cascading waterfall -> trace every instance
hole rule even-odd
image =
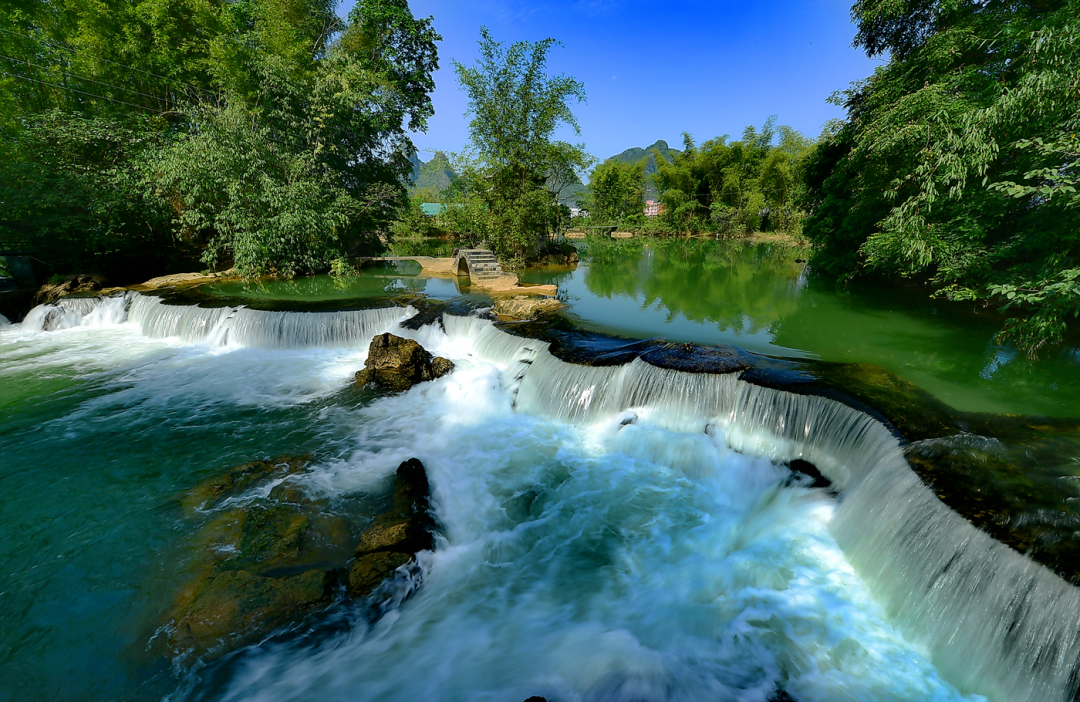
[[[814,464],[844,493],[830,528],[842,549],[889,614],[910,637],[930,648],[935,664],[960,686],[998,700],[1033,702],[1070,702],[1080,695],[1080,590],[1043,567],[981,532],[935,497],[908,466],[898,441],[879,421],[833,400],[759,387],[739,380],[736,375],[693,374],[654,367],[639,359],[619,367],[588,367],[561,362],[544,348],[537,351],[516,395],[519,411],[579,423],[591,423],[602,416],[630,410],[648,413],[651,422],[686,431],[696,424],[707,432],[720,428],[733,450],[784,463],[800,457]],[[491,348],[491,362],[507,362],[538,343],[507,334],[475,319],[464,323],[449,317],[443,320],[448,334],[474,334],[480,354]]]
[[[38,305],[28,313],[21,324],[22,329],[27,330],[53,331],[82,326],[97,326],[124,322],[131,299],[128,294],[102,297],[66,297],[49,304]]]
[[[444,316],[445,341],[470,349],[478,358],[502,369],[502,384],[512,395],[517,412],[587,426],[627,413],[624,423],[635,422],[631,412],[654,426],[691,436],[721,437],[732,450],[782,463],[800,458],[815,464],[842,493],[829,526],[833,537],[888,615],[909,637],[929,649],[935,664],[957,686],[1003,702],[1074,702],[1080,688],[1080,591],[1047,569],[985,535],[936,498],[907,465],[899,441],[872,417],[832,400],[754,386],[733,374],[697,374],[659,368],[639,359],[621,366],[593,367],[565,363],[551,354],[547,343],[502,332],[485,319]],[[26,332],[127,323],[151,338],[178,338],[189,343],[270,348],[364,347],[374,335],[389,330],[412,313],[408,308],[331,312],[268,312],[230,306],[213,308],[167,305],[157,297],[130,293],[96,298],[68,298],[32,309],[20,327]],[[405,333],[438,341],[437,326]]]
[[[164,304],[160,298],[133,293],[120,295],[84,298],[63,298],[53,303],[36,307],[28,313],[21,326],[25,330],[55,331],[60,329],[127,323],[137,325],[144,335],[151,338],[178,338],[187,343],[269,348],[352,347],[365,346],[373,336],[386,331],[412,314],[412,310],[403,307],[307,313],[263,311],[231,306],[208,308]]]

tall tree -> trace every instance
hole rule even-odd
[[[454,166],[463,178],[462,192],[468,197],[477,198],[487,206],[490,216],[487,231],[488,243],[509,263],[522,261],[538,248],[546,235],[568,216],[566,208],[558,204],[556,194],[561,185],[584,172],[592,163],[582,146],[554,140],[555,130],[566,124],[577,134],[581,133],[570,103],[585,101],[584,84],[566,75],[549,75],[546,62],[549,51],[560,43],[550,38],[536,42],[518,41],[507,47],[494,39],[486,27],[481,28],[480,57],[472,68],[455,63],[458,80],[469,99],[470,154]]]

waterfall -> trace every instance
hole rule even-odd
[[[830,528],[840,546],[881,605],[905,633],[928,648],[935,663],[957,686],[995,699],[1022,702],[1072,702],[1080,692],[1080,591],[1047,569],[988,536],[940,501],[909,467],[897,439],[878,420],[836,401],[755,386],[738,379],[738,375],[695,374],[658,368],[639,359],[618,367],[590,367],[565,363],[539,347],[517,391],[518,410],[583,425],[628,410],[649,413],[651,421],[686,431],[696,425],[709,433],[721,432],[732,450],[781,462],[802,458],[816,465],[843,493]],[[443,319],[448,335],[470,334],[479,353],[491,352],[493,362],[504,361],[527,342],[479,320],[462,321],[449,317]]]
[[[121,295],[80,298],[63,298],[53,303],[37,306],[27,314],[20,328],[30,331],[54,331],[62,329],[128,323],[139,327],[144,335],[151,338],[177,338],[186,343],[207,343],[211,345],[271,348],[352,347],[366,345],[374,335],[387,331],[413,313],[411,309],[399,307],[329,312],[275,312],[228,306],[209,308],[187,305],[167,305],[160,298],[130,292]]]
[[[121,323],[125,319],[130,299],[127,294],[97,297],[66,297],[49,304],[38,305],[28,312],[21,324],[21,329],[36,331],[53,331],[83,326],[97,326]]]
[[[829,528],[851,564],[898,628],[929,651],[935,665],[959,688],[1005,702],[1074,702],[1080,693],[1080,591],[1046,568],[984,534],[939,500],[909,467],[898,441],[880,421],[834,400],[756,386],[733,374],[698,374],[660,368],[638,359],[624,365],[591,367],[566,363],[553,356],[547,343],[506,333],[484,319],[446,315],[441,320],[448,341],[498,367],[519,412],[586,426],[629,412],[648,416],[650,424],[693,434],[707,433],[741,453],[786,463],[798,458],[814,463],[841,493]],[[106,297],[65,299],[33,309],[22,324],[22,330],[39,331],[127,323],[151,338],[177,338],[190,343],[277,348],[332,346],[359,347],[412,314],[408,308],[329,312],[269,312],[229,306],[212,308],[166,305],[158,297],[129,293]],[[417,333],[438,336],[436,324]]]

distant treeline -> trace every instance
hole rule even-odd
[[[712,233],[734,235],[758,231],[776,231],[798,235],[805,214],[800,205],[803,190],[802,164],[812,150],[814,142],[788,126],[776,126],[774,116],[759,130],[752,126],[746,128],[738,141],[722,136],[697,145],[689,134],[684,135],[683,151],[665,151],[654,149],[635,162],[618,157],[608,159],[594,168],[581,204],[589,216],[582,222],[586,226],[610,225],[622,229],[655,234],[683,234]],[[653,190],[660,205],[655,216],[646,215],[643,206],[647,189]]]

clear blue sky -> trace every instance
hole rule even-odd
[[[451,60],[471,65],[476,59],[480,25],[488,26],[496,39],[507,42],[555,37],[566,45],[549,54],[550,71],[568,74],[584,82],[589,101],[574,108],[581,125],[580,139],[565,131],[558,137],[585,143],[590,152],[602,159],[634,146],[645,147],[662,138],[678,149],[685,130],[699,142],[725,133],[737,138],[747,124],[761,125],[770,114],[810,136],[816,136],[827,119],[843,116],[841,110],[824,102],[830,93],[871,74],[877,63],[850,46],[855,30],[849,15],[851,0],[778,0],[774,2],[732,2],[725,0],[683,0],[675,2],[643,2],[639,0],[410,0],[415,16],[434,16],[434,26],[443,36],[434,102],[436,112],[426,133],[413,136],[422,158],[429,161],[431,150],[459,151],[467,142],[466,100],[456,81]],[[346,14],[356,0],[344,0],[339,11]]]

